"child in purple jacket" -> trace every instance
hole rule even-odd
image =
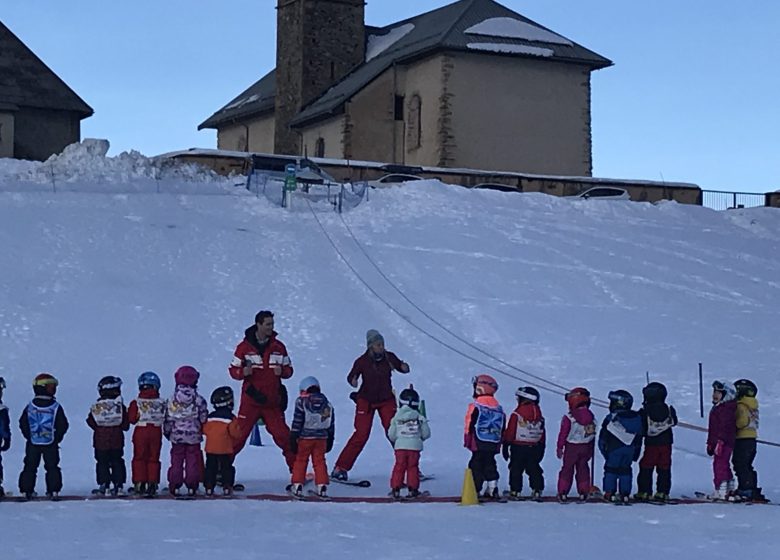
[[[202,429],[208,418],[208,408],[205,399],[197,393],[197,384],[200,373],[192,366],[182,366],[175,373],[176,388],[173,396],[167,403],[163,432],[166,438],[171,441],[171,463],[168,473],[169,492],[176,497],[182,484],[186,484],[189,496],[194,496],[202,478],[203,462],[201,449]]]
[[[713,456],[713,467],[715,492],[712,497],[721,500],[726,500],[736,488],[730,462],[736,439],[736,390],[732,383],[716,381],[713,384],[713,393],[712,398],[713,406],[710,412],[707,443],[707,452],[709,456]]]
[[[581,501],[586,501],[589,497],[591,486],[591,478],[589,462],[593,457],[596,432],[595,418],[589,407],[591,403],[589,390],[578,387],[566,393],[565,398],[569,406],[569,412],[563,416],[557,442],[557,457],[563,460],[563,465],[559,473],[557,489],[559,502],[566,502],[576,473],[577,490]]]

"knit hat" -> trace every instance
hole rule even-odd
[[[382,342],[384,345],[384,338],[379,331],[372,329],[367,331],[366,337],[367,347],[371,346],[377,342]]]

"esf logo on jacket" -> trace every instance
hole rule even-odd
[[[101,427],[115,427],[121,425],[123,417],[123,402],[121,396],[114,399],[103,399],[99,400],[91,406],[90,412],[97,425]]]
[[[164,421],[165,416],[166,404],[164,400],[160,398],[146,399],[138,398],[136,402],[138,408],[139,418],[138,425],[141,426],[151,425],[156,426],[162,426]]]

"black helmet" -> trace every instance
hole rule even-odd
[[[211,395],[210,400],[211,404],[216,408],[228,407],[233,409],[234,403],[234,394],[232,388],[228,386],[223,386],[214,390]]]
[[[121,392],[122,381],[121,378],[114,376],[104,376],[99,382],[97,387],[101,397],[108,398],[119,396]]]
[[[628,391],[620,389],[622,390],[611,391],[608,396],[610,402],[609,409],[612,413],[619,410],[630,410],[633,405],[633,396]]]
[[[418,393],[412,388],[406,388],[400,393],[399,400],[399,404],[409,406],[410,408],[417,409],[420,404],[420,398]]]
[[[645,403],[660,403],[664,402],[668,395],[667,388],[661,382],[651,382],[641,390],[642,392]]]
[[[736,381],[735,380],[734,384],[737,393],[737,397],[756,397],[758,389],[756,385],[751,381],[747,379],[740,379]]]
[[[516,390],[515,395],[516,397],[528,400],[539,404],[540,398],[540,393],[536,388],[529,386],[524,387],[520,387]]]

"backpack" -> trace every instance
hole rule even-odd
[[[475,426],[475,435],[478,440],[487,443],[493,443],[498,444],[501,442],[505,416],[502,408],[499,406],[495,408],[486,406],[475,402],[475,406],[478,411],[478,415]]]
[[[30,442],[34,445],[49,445],[54,443],[55,439],[55,419],[60,405],[55,401],[50,405],[46,407],[39,407],[32,403],[29,403],[27,409],[28,420],[30,429]]]

